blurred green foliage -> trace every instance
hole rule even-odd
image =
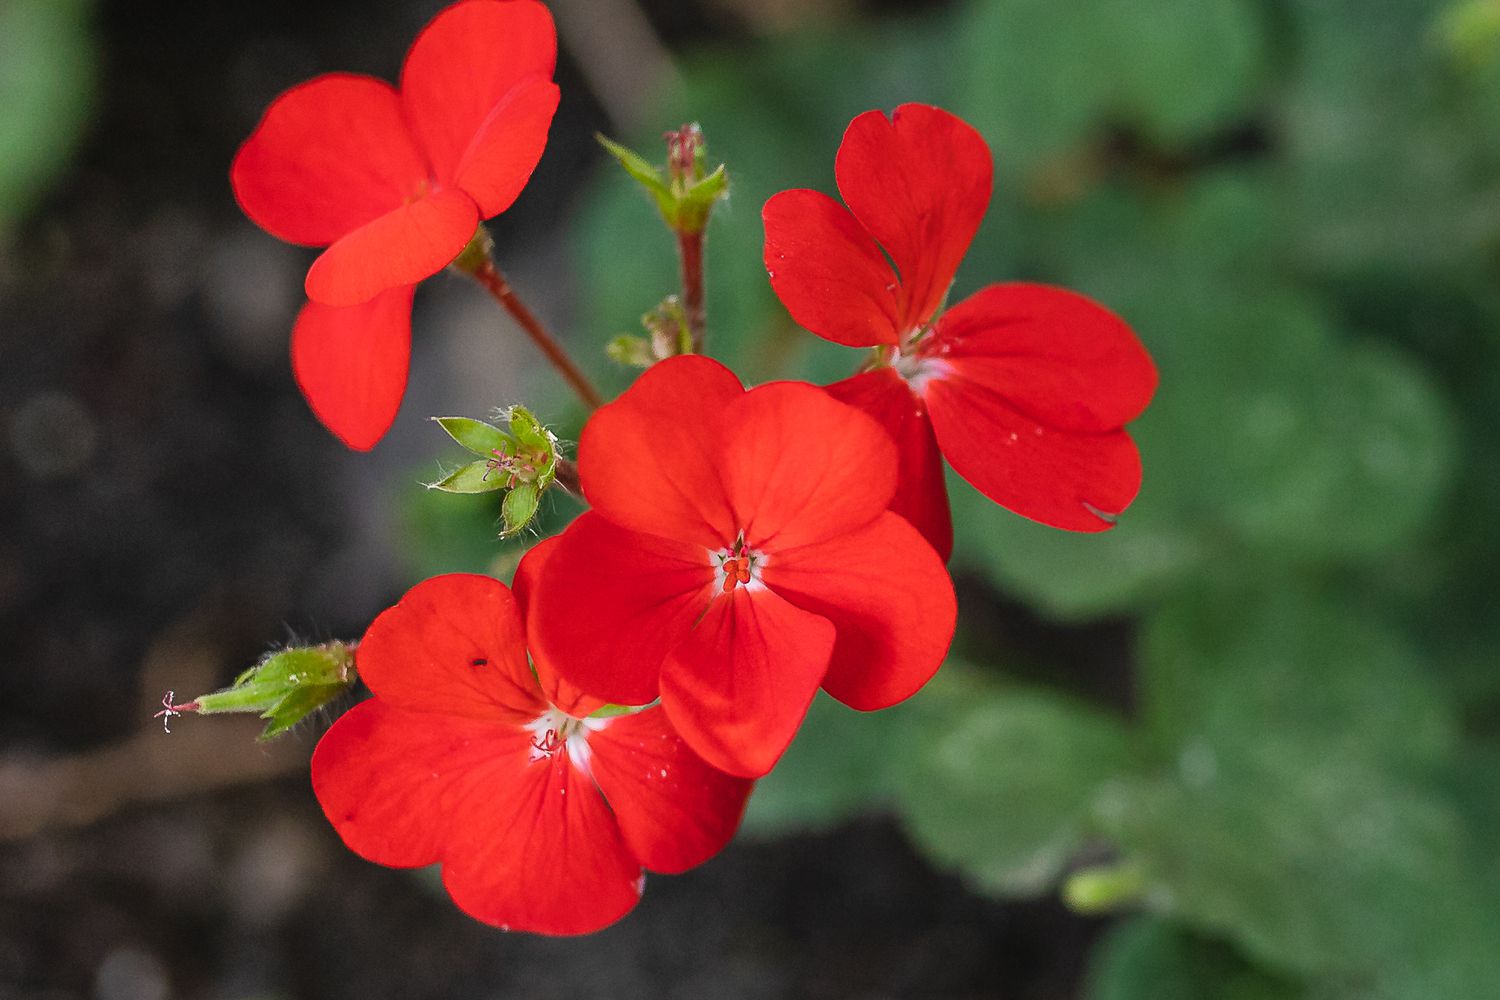
[[[93,9],[90,0],[0,0],[0,238],[24,216],[71,150],[85,121],[95,80],[95,52],[87,25]]]
[[[1086,991],[1091,1000],[1478,1000],[1500,984],[1500,586],[1500,438],[1493,433],[1500,388],[1500,10],[1493,0],[1140,0],[971,0],[916,18],[890,18],[696,53],[653,125],[696,119],[731,171],[732,197],[708,231],[710,349],[750,381],[789,376],[828,381],[849,375],[861,357],[796,330],[770,292],[761,263],[760,205],[774,191],[803,185],[833,192],[832,157],[852,116],[912,100],[939,103],[980,127],[997,157],[996,199],[957,280],[955,296],[1015,277],[1068,284],[1125,315],[1158,360],[1162,389],[1135,431],[1147,472],[1140,500],[1107,536],[1070,535],[1014,518],[953,479],[958,569],[1057,623],[1131,622],[1132,705],[1081,702],[1075,685],[1039,685],[1059,664],[993,640],[1000,661],[948,665],[922,695],[891,711],[862,716],[821,698],[786,758],[753,799],[746,829],[756,836],[834,824],[871,810],[893,813],[932,860],[999,896],[1049,893],[1074,872],[1119,863],[1143,881],[1092,960]],[[587,325],[601,343],[675,287],[671,241],[627,176],[605,170],[576,227]]]

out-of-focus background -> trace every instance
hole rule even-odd
[[[492,501],[429,494],[417,484],[457,457],[425,417],[524,402],[567,429],[581,416],[494,304],[454,278],[427,281],[417,298],[412,386],[394,431],[372,454],[347,453],[313,421],[292,384],[285,348],[309,254],[275,242],[238,214],[225,177],[233,152],[275,93],[323,70],[395,75],[406,46],[440,0],[210,3],[181,0],[0,0],[0,998],[117,1000],[426,997],[1002,998],[1022,1000],[1485,1000],[1500,995],[1500,433],[1500,4],[1493,0],[557,0],[564,102],[535,182],[493,228],[510,277],[606,384],[627,384],[601,348],[675,287],[672,245],[648,203],[591,142],[601,129],[656,156],[664,129],[698,119],[735,185],[709,231],[710,348],[747,378],[842,378],[860,357],[795,330],[771,294],[759,261],[761,203],[784,187],[830,190],[841,129],[859,111],[936,102],[976,124],[995,151],[998,191],[954,294],[1015,277],[1068,284],[1124,314],[1159,361],[1162,390],[1136,429],[1147,471],[1140,500],[1108,536],[1071,536],[1018,520],[954,481],[962,623],[952,662],[916,700],[873,717],[820,702],[781,769],[761,787],[739,841],[700,871],[651,881],[638,912],[599,936],[564,942],[501,934],[465,919],[426,878],[366,865],[343,849],[311,799],[304,767],[321,722],[262,747],[253,720],[179,718],[168,736],[149,716],[162,695],[220,687],[277,641],[357,636],[373,615],[425,574],[512,566],[518,549],[496,543]]]

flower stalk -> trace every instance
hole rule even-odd
[[[603,405],[603,397],[563,347],[529,307],[522,301],[492,259],[493,241],[481,225],[470,243],[453,262],[453,267],[471,276],[506,310],[590,410],[594,410]]]

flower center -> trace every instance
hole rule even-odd
[[[898,349],[893,352],[891,363],[897,374],[906,381],[912,392],[918,396],[923,396],[927,386],[932,380],[947,377],[953,370],[948,362],[924,353],[918,348],[909,346],[905,351]]]
[[[610,719],[578,718],[553,707],[525,727],[532,735],[531,762],[552,758],[555,754],[565,751],[569,759],[577,769],[586,774],[590,772],[591,750],[588,744],[589,733],[605,728]]]
[[[710,553],[710,561],[715,573],[714,586],[716,591],[725,594],[733,592],[736,588],[743,585],[749,590],[762,589],[761,572],[766,560],[765,554],[746,546],[742,535],[730,546]]]

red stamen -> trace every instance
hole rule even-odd
[[[750,583],[749,559],[742,557],[726,559],[722,566],[725,575],[722,589],[722,593],[731,593],[739,583]]]
[[[549,728],[543,737],[533,739],[532,743],[534,748],[541,753],[549,757],[563,747],[565,741],[560,737],[556,729]]]
[[[170,719],[186,712],[195,712],[200,708],[199,703],[195,700],[186,703],[176,704],[171,703],[176,692],[169,690],[164,696],[161,702],[163,707],[161,711],[154,713],[153,718],[162,718],[165,732],[170,733]]]

